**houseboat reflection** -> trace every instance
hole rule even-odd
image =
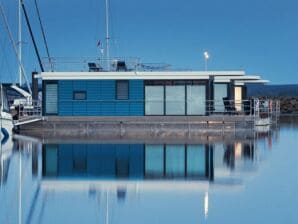
[[[173,144],[79,144],[66,144],[56,145],[50,144],[43,146],[42,153],[43,160],[42,167],[43,178],[61,178],[65,177],[84,178],[116,179],[125,180],[123,179],[133,180],[188,179],[213,180],[213,165],[212,161],[213,149],[211,145],[195,145]]]

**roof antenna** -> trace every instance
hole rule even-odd
[[[109,0],[106,0],[105,2],[106,18],[106,52],[107,68],[108,72],[110,69],[110,51],[109,47],[110,49],[109,43],[110,39],[109,28]]]

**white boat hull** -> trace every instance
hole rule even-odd
[[[11,137],[13,132],[13,122],[11,114],[6,112],[1,112],[0,122],[1,132],[0,130],[1,136],[1,144],[3,140],[5,138]]]

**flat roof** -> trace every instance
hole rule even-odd
[[[229,82],[232,80],[240,80],[244,82],[253,80],[256,82],[261,81],[259,82],[264,83],[259,76],[247,76],[244,71],[151,71],[130,71],[128,72],[43,72],[36,75],[34,77],[44,80],[207,80],[214,77],[215,82]]]

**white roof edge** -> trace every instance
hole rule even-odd
[[[263,80],[261,79],[259,80],[247,80],[243,82],[248,83],[257,83],[255,84],[260,83],[268,83],[271,81],[267,80]]]
[[[258,80],[262,78],[259,76],[216,76],[214,80],[216,81],[219,80],[219,81],[222,80]]]
[[[144,75],[149,75],[153,74],[166,75],[171,74],[173,75],[186,74],[207,75],[213,76],[214,75],[218,76],[225,75],[234,76],[245,75],[245,71],[241,70],[233,70],[229,71],[139,71],[119,72],[114,72],[116,71],[108,72],[42,72],[39,74],[44,75],[44,74],[48,75],[53,74],[57,75],[62,74],[97,74],[104,75],[102,74],[109,75],[116,75],[114,74],[121,75],[133,74]]]
[[[240,81],[236,80],[234,84],[237,85],[253,84],[265,84],[269,82],[269,80],[244,80],[246,81],[242,80],[238,80]]]
[[[145,76],[134,75],[126,76],[99,76],[82,76],[84,75],[78,76],[70,76],[65,75],[61,76],[45,76],[41,77],[37,76],[37,78],[41,78],[43,80],[208,80],[210,76],[193,76],[195,75],[189,76],[183,75],[177,76],[157,76],[159,75]]]
[[[51,80],[74,79],[121,79],[172,79],[209,79],[210,76],[232,76],[230,77],[237,76],[245,76],[245,71],[177,71],[155,72],[150,72],[134,71],[132,72],[42,72],[34,77],[39,78],[45,80]]]

